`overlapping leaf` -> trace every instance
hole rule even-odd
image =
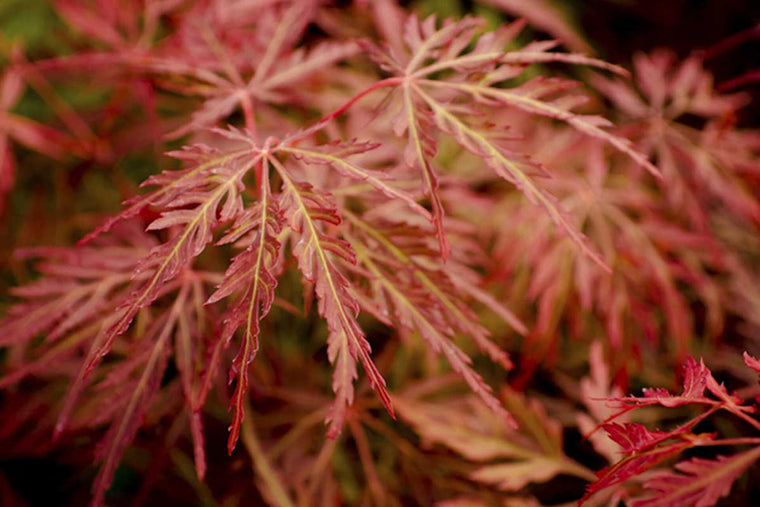
[[[352,217],[351,222],[356,228],[357,236],[350,239],[358,256],[359,264],[371,274],[370,293],[366,299],[379,306],[377,313],[391,317],[404,332],[417,331],[433,351],[446,357],[453,370],[464,378],[473,391],[496,413],[512,424],[513,420],[492,393],[491,389],[471,367],[471,359],[452,342],[458,332],[468,335],[492,359],[506,368],[511,368],[511,362],[506,353],[490,341],[487,331],[477,323],[476,318],[455,294],[465,283],[457,287],[446,272],[439,267],[425,263],[425,258],[434,259],[438,256],[431,250],[425,232],[394,227],[390,223],[371,225],[357,217]],[[506,310],[502,310],[520,330],[524,331],[522,325]],[[455,274],[457,259],[448,260],[449,273]]]
[[[595,83],[615,104],[630,123],[630,137],[636,141],[641,150],[657,157],[663,172],[662,184],[667,191],[666,196],[673,206],[683,210],[691,218],[694,227],[707,227],[709,210],[704,200],[705,196],[720,200],[727,209],[757,224],[760,219],[760,203],[742,176],[745,167],[757,165],[756,156],[748,149],[747,138],[753,136],[752,131],[730,130],[730,118],[746,103],[747,97],[741,94],[721,95],[714,90],[712,76],[703,69],[700,57],[692,56],[679,63],[674,54],[661,49],[649,55],[639,54],[634,60],[636,88],[629,84],[597,77]],[[683,122],[685,115],[695,115],[708,123],[699,132]],[[745,143],[735,142],[743,138]]]
[[[255,156],[242,157],[247,151],[224,154],[204,146],[197,146],[172,155],[191,162],[191,167],[180,171],[166,172],[149,178],[145,185],[160,186],[157,190],[135,200],[131,206],[116,218],[107,223],[104,227],[111,227],[117,220],[134,215],[146,206],[151,205],[163,210],[162,215],[148,226],[149,230],[170,229],[171,238],[164,243],[153,248],[148,256],[141,260],[135,268],[134,276],[145,276],[145,281],[124,300],[114,314],[114,319],[97,337],[91,346],[84,363],[68,394],[58,425],[59,431],[63,428],[76,400],[92,370],[109,351],[116,337],[126,331],[139,310],[151,304],[159,295],[165,284],[176,276],[198,256],[212,239],[214,230],[219,223],[233,220],[242,210],[242,202],[239,193],[244,188],[242,179],[257,160]]]
[[[15,294],[27,301],[16,304],[0,323],[0,346],[24,346],[39,334],[44,333],[48,338],[47,349],[36,361],[31,362],[7,375],[0,383],[13,382],[26,375],[43,369],[62,354],[69,353],[82,343],[86,343],[98,333],[100,319],[106,319],[130,293],[132,284],[142,283],[147,278],[145,274],[132,278],[133,269],[149,251],[156,246],[155,241],[141,231],[137,223],[123,223],[115,230],[114,237],[93,246],[73,248],[44,248],[19,251],[19,255],[28,258],[41,258],[38,268],[43,277],[25,286],[15,289]],[[61,340],[70,337],[74,339]]]
[[[723,385],[718,383],[705,365],[689,358],[683,368],[683,393],[674,396],[664,389],[645,389],[642,397],[613,398],[608,401],[624,405],[623,414],[637,407],[658,406],[671,409],[690,404],[706,405],[707,410],[669,431],[651,430],[638,423],[618,423],[606,422],[602,426],[609,436],[620,445],[625,455],[620,460],[599,472],[597,480],[589,486],[582,502],[601,490],[634,479],[653,467],[691,448],[718,445],[753,444],[753,449],[727,457],[718,456],[715,460],[699,458],[678,462],[674,471],[655,472],[643,485],[649,492],[632,505],[712,505],[728,493],[734,480],[760,456],[760,438],[719,439],[716,434],[693,433],[695,426],[718,410],[726,410],[752,426],[756,430],[760,430],[760,422],[749,415],[755,411],[755,405],[745,405],[738,396],[729,394]],[[747,354],[748,366],[752,367],[752,357]],[[720,401],[705,396],[706,391]]]
[[[670,472],[655,476],[645,482],[645,487],[655,492],[655,496],[637,500],[631,504],[635,507],[647,507],[677,505],[701,507],[714,505],[723,497],[728,495],[736,479],[750,466],[760,458],[760,446],[750,450],[727,457],[719,456],[714,460],[696,458],[678,463],[675,467],[680,473]]]
[[[33,249],[44,258],[37,281],[14,292],[21,298],[0,322],[4,387],[16,385],[30,400],[16,415],[20,395],[8,394],[14,415],[0,437],[10,439],[41,410],[59,411],[61,378],[71,386],[57,427],[61,438],[105,430],[93,503],[101,503],[122,455],[145,423],[169,428],[165,442],[156,443],[152,430],[136,441],[166,450],[177,471],[210,504],[213,490],[198,481],[206,475],[204,421],[225,416],[214,408],[202,414],[207,397],[227,397],[217,371],[229,361],[231,423],[228,451],[240,436],[256,472],[255,484],[265,501],[287,505],[292,493],[300,504],[374,503],[533,504],[542,493],[531,486],[565,475],[594,480],[587,470],[565,455],[561,426],[537,404],[505,390],[495,396],[467,353],[477,350],[509,371],[512,330],[524,335],[522,360],[548,373],[533,387],[560,387],[589,408],[594,398],[609,398],[628,420],[590,409],[617,447],[589,492],[629,498],[643,504],[715,503],[756,456],[755,448],[732,457],[686,461],[661,474],[652,468],[694,447],[760,445],[757,437],[724,438],[695,431],[715,411],[738,420],[737,428],[760,430],[751,406],[729,391],[699,362],[687,362],[682,394],[655,389],[625,399],[612,387],[651,345],[686,354],[697,333],[716,338],[723,331],[729,298],[744,301],[743,318],[752,321],[754,247],[725,247],[747,243],[757,225],[757,201],[749,190],[757,177],[757,139],[733,128],[733,115],[741,98],[718,96],[694,58],[677,68],[656,56],[636,62],[638,92],[626,93],[622,82],[604,81],[599,86],[634,123],[618,131],[601,115],[606,104],[586,101],[573,83],[548,75],[564,65],[586,65],[624,75],[622,69],[583,55],[562,53],[551,40],[517,44],[521,21],[487,32],[482,20],[419,21],[393,1],[349,2],[341,9],[321,0],[146,1],[127,9],[128,0],[56,1],[59,13],[78,32],[71,47],[96,49],[6,69],[1,85],[0,200],[16,170],[8,139],[58,159],[55,183],[63,185],[109,160],[119,191],[131,193],[131,156],[146,157],[145,146],[160,147],[164,133],[189,134],[192,147],[173,153],[185,165],[147,180],[153,190],[138,197],[75,248]],[[273,303],[298,314],[292,303],[275,298],[275,285],[301,271],[307,304],[314,299],[327,326],[334,398],[318,389],[323,365],[306,354],[281,353],[290,336],[259,340]],[[31,80],[35,71],[64,85],[85,80],[105,89],[106,98],[81,118]],[[18,68],[73,136],[45,127],[11,109],[22,90]],[[377,396],[357,383],[359,361],[387,410],[394,414],[380,369],[399,387],[398,413],[411,426],[400,431],[378,408]],[[459,396],[446,389],[429,401],[418,394],[460,379],[433,375],[443,367],[434,353],[418,363],[420,343],[444,358],[475,395]],[[698,416],[662,430],[632,422],[640,407],[675,416],[702,409]],[[374,337],[358,326],[360,309],[380,320],[383,345],[370,357]],[[607,334],[607,355],[591,352],[564,339]],[[246,131],[228,128],[220,139],[201,128],[220,122],[245,123]],[[547,12],[543,2],[495,1],[490,4]],[[184,427],[189,427],[197,477],[185,456]],[[162,464],[157,454],[140,492],[148,491]],[[327,416],[331,438],[347,427],[346,439],[324,441],[320,422]],[[297,334],[298,351],[323,345],[306,334]],[[590,359],[593,382],[570,382]],[[257,419],[245,408],[255,374]],[[708,120],[704,129],[685,126],[684,113]],[[66,175],[69,155],[92,157]],[[251,368],[260,341],[271,355]],[[555,399],[544,404],[560,415],[570,405]],[[388,38],[388,50],[355,36]],[[38,434],[31,431],[15,449],[28,449]],[[207,472],[233,477],[223,461]],[[70,220],[76,228],[93,218],[85,213]],[[24,265],[13,261],[11,275],[26,276]],[[531,331],[509,308],[536,322]],[[565,29],[550,15],[543,29]],[[726,274],[738,297],[726,298]],[[760,369],[754,357],[745,356],[747,367]],[[378,65],[363,63],[359,47]],[[663,166],[662,181],[650,160]],[[562,420],[573,436],[571,416]],[[138,215],[146,223],[129,228]],[[518,387],[530,378],[511,379]]]
[[[353,404],[354,392],[353,383],[357,376],[356,361],[360,361],[368,377],[370,385],[379,395],[386,409],[393,414],[390,397],[385,388],[385,381],[370,358],[371,348],[356,320],[360,309],[348,280],[338,267],[338,261],[355,264],[355,255],[348,243],[324,232],[325,224],[338,225],[341,221],[328,194],[319,191],[307,184],[293,181],[281,164],[275,163],[283,182],[282,207],[290,227],[296,235],[293,254],[298,260],[304,279],[314,284],[320,314],[326,320],[330,334],[328,338],[328,356],[334,367],[332,387],[337,396],[328,418],[330,428],[327,435],[336,438],[343,426],[347,406]]]
[[[534,173],[543,169],[504,145],[503,127],[473,120],[483,115],[483,109],[508,108],[558,120],[589,136],[605,141],[654,174],[659,176],[659,171],[625,139],[609,132],[610,122],[599,116],[576,114],[572,110],[586,100],[583,96],[565,93],[575,85],[566,80],[537,78],[517,87],[500,86],[506,81],[520,76],[529,64],[553,61],[593,65],[615,71],[620,70],[603,62],[581,56],[549,52],[554,43],[533,43],[521,49],[505,52],[505,46],[514,39],[521,28],[520,23],[506,26],[472,40],[481,26],[478,20],[468,18],[454,22],[447,19],[439,29],[433,16],[421,22],[412,16],[405,25],[404,39],[410,51],[410,55],[384,55],[378,48],[370,52],[377,62],[399,75],[398,85],[403,93],[402,111],[394,122],[397,135],[406,133],[409,141],[406,161],[420,170],[426,191],[432,202],[434,224],[438,233],[442,254],[448,251],[443,228],[443,206],[438,197],[437,175],[432,162],[436,152],[437,140],[433,129],[453,136],[462,147],[480,158],[501,177],[515,185],[530,201],[541,205],[558,225],[590,256],[600,264],[605,265],[602,259],[588,247],[582,235],[570,224],[552,196],[535,181]]]

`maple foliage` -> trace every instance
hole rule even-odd
[[[734,300],[755,300],[754,290],[747,284],[737,291],[721,283],[721,277],[754,278],[753,270],[745,271],[735,257],[744,255],[744,248],[728,238],[734,226],[725,213],[736,212],[747,238],[756,236],[755,211],[757,197],[750,191],[757,155],[751,141],[726,152],[716,147],[717,135],[730,145],[732,139],[756,137],[756,131],[731,129],[721,122],[730,121],[747,96],[718,94],[696,55],[677,67],[671,54],[661,51],[650,57],[638,54],[633,76],[642,92],[623,81],[594,76],[592,81],[610,99],[622,120],[617,132],[632,138],[643,152],[649,152],[662,169],[662,178],[650,179],[603,147],[551,126],[533,125],[531,133],[535,141],[534,158],[549,166],[561,163],[572,170],[559,172],[550,186],[567,209],[575,210],[576,223],[599,248],[602,260],[614,270],[611,277],[567,246],[562,238],[555,239],[546,218],[528,216],[518,203],[506,200],[497,206],[511,213],[522,213],[520,220],[494,230],[500,262],[491,277],[501,280],[531,272],[531,284],[520,292],[539,304],[539,321],[525,347],[529,352],[525,367],[526,376],[543,357],[553,361],[554,347],[551,342],[565,314],[572,314],[576,305],[595,313],[613,347],[623,353],[615,369],[624,374],[635,367],[621,358],[636,358],[641,341],[665,337],[675,363],[684,359],[692,341],[702,337],[712,340],[722,334]],[[700,131],[686,125],[681,119],[690,115],[705,117],[706,124]],[[688,305],[695,300],[706,309],[703,321],[698,323]],[[572,329],[575,336],[587,334],[589,324],[585,320]]]
[[[520,424],[520,433],[472,403],[472,398],[464,399],[453,397],[445,402],[427,402],[418,399],[402,397],[398,400],[400,416],[409,421],[419,434],[425,446],[443,445],[470,461],[482,464],[469,473],[469,477],[476,482],[494,485],[503,491],[518,492],[530,482],[545,482],[562,473],[589,479],[591,472],[565,456],[562,447],[561,425],[548,417],[543,407],[537,402],[529,403],[518,394],[505,389],[502,398]],[[451,407],[460,405],[470,406],[466,419]]]
[[[757,432],[760,428],[760,423],[754,415],[758,411],[754,403],[747,404],[737,395],[729,393],[723,384],[719,384],[703,362],[697,363],[691,356],[684,365],[682,393],[675,395],[662,388],[644,388],[642,396],[608,398],[607,402],[619,410],[600,425],[611,439],[620,445],[624,457],[599,473],[596,481],[590,485],[584,500],[599,492],[638,477],[651,468],[696,447],[719,446],[753,446],[750,450],[737,453],[729,457],[719,455],[714,459],[695,458],[681,460],[670,470],[660,471],[643,481],[644,495],[632,500],[632,505],[712,505],[729,493],[733,482],[760,457],[760,439],[756,437],[734,438],[718,438],[717,433],[694,433],[695,426],[716,412],[724,410],[748,423]],[[672,409],[686,405],[698,405],[704,407],[703,412],[668,431],[650,430],[640,423],[616,423],[612,421],[621,415],[640,408],[657,406]],[[757,359],[744,352],[744,361],[748,367],[759,372]]]
[[[717,91],[699,53],[679,61],[667,49],[635,56],[631,69],[594,57],[582,33],[549,1],[483,0],[488,18],[422,16],[391,0],[339,2],[316,0],[57,0],[48,7],[61,48],[42,54],[0,37],[0,216],[11,218],[14,255],[0,258],[14,286],[0,295],[0,462],[62,451],[73,468],[87,468],[90,505],[151,502],[156,491],[177,503],[301,505],[535,505],[550,504],[713,505],[734,494],[733,485],[760,457],[755,403],[760,362],[743,349],[756,350],[760,307],[760,195],[760,135],[735,123],[751,96]],[[715,363],[748,386],[734,394],[692,356],[722,350]],[[630,384],[666,384],[665,370],[683,362],[680,394],[656,387],[625,398]],[[35,177],[50,181],[26,208],[24,187]],[[125,470],[140,475],[138,492],[119,492]],[[16,495],[0,467],[0,494]],[[227,456],[216,450],[225,438]]]

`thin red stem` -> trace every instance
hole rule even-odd
[[[742,419],[751,425],[757,430],[760,430],[760,422],[743,412],[739,411],[731,410],[726,407],[722,407],[724,408]]]
[[[395,77],[382,80],[375,83],[359,93],[350,99],[340,107],[329,114],[323,117],[316,123],[309,128],[302,132],[302,138],[312,134],[322,129],[330,122],[342,114],[358,101],[372,92],[381,88],[398,85],[402,83],[404,78],[400,77]]]
[[[760,437],[740,437],[734,438],[710,441],[699,444],[699,447],[711,446],[732,445],[760,445]]]
[[[370,93],[378,89],[389,86],[395,86],[400,84],[404,81],[402,77],[394,77],[392,78],[388,78],[375,83],[358,94],[353,97],[339,108],[330,114],[322,118],[318,123],[319,124],[331,121],[342,114],[356,102]]]
[[[246,128],[250,131],[254,138],[257,139],[257,131],[255,119],[254,106],[250,95],[245,90],[241,90],[240,97],[240,101],[244,114]]]

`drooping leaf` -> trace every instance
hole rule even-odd
[[[655,472],[643,483],[646,488],[655,492],[635,501],[632,505],[714,505],[720,498],[728,493],[734,480],[752,463],[760,457],[760,440],[755,438],[719,440],[716,433],[698,434],[692,431],[696,425],[718,410],[724,409],[760,430],[760,423],[749,415],[756,408],[751,405],[744,405],[741,399],[728,393],[723,385],[718,383],[703,362],[689,358],[684,366],[682,396],[673,395],[664,389],[645,389],[643,397],[614,398],[609,400],[617,404],[630,404],[620,413],[627,413],[634,408],[657,406],[672,409],[688,404],[696,404],[708,406],[706,410],[669,431],[651,430],[638,423],[616,423],[606,422],[602,426],[611,438],[620,445],[626,456],[597,473],[597,480],[589,485],[581,504],[600,491],[636,478],[653,467],[691,448],[716,445],[755,444],[753,449],[727,458],[719,456],[715,459],[695,458],[677,463],[674,471]],[[707,397],[705,391],[713,395],[717,400]]]
[[[172,155],[196,163],[184,171],[168,172],[148,178],[145,185],[159,186],[158,190],[141,199],[121,214],[117,220],[130,216],[146,205],[151,204],[163,210],[162,215],[148,226],[148,230],[159,230],[168,229],[175,231],[168,241],[153,248],[149,254],[137,264],[132,277],[144,277],[145,281],[126,298],[116,310],[111,320],[91,345],[84,363],[69,391],[57,425],[57,431],[62,431],[73,407],[87,379],[94,368],[109,351],[115,339],[127,330],[139,310],[151,304],[161,293],[166,283],[175,277],[197,257],[212,240],[214,230],[220,222],[231,221],[242,212],[242,201],[239,193],[245,188],[241,180],[257,161],[256,155],[243,158],[241,152],[226,156],[205,146],[196,146]],[[115,221],[106,224],[110,228]]]
[[[228,452],[231,453],[237,441],[244,414],[243,409],[245,397],[248,393],[248,367],[257,352],[260,327],[258,322],[268,314],[274,300],[274,290],[277,284],[276,275],[279,270],[278,264],[280,260],[279,251],[280,245],[277,238],[282,226],[279,207],[270,194],[267,183],[263,187],[259,202],[249,210],[250,221],[243,224],[235,224],[236,228],[256,229],[256,236],[246,250],[235,257],[226,272],[224,281],[220,284],[216,292],[208,299],[207,304],[214,303],[234,293],[242,294],[228,311],[223,322],[222,341],[229,342],[236,330],[243,326],[243,342],[230,370],[230,381],[237,376],[237,385],[231,403],[234,412],[228,444]]]
[[[714,505],[723,497],[728,495],[736,479],[750,466],[760,458],[760,447],[756,447],[750,450],[730,456],[719,456],[715,459],[693,458],[687,461],[683,461],[675,465],[677,472],[668,472],[657,475],[645,482],[645,487],[651,491],[655,491],[654,495],[634,501],[632,505],[636,507],[647,507],[676,505],[700,507],[705,507]]]
[[[471,366],[471,359],[452,342],[457,329],[469,332],[478,345],[504,366],[511,367],[508,357],[488,340],[486,331],[478,324],[470,323],[472,316],[467,316],[463,306],[454,302],[438,284],[447,283],[435,274],[427,272],[411,260],[411,256],[395,245],[401,238],[386,237],[382,230],[376,230],[356,218],[352,221],[361,227],[363,234],[369,234],[373,242],[380,248],[389,250],[390,258],[384,252],[376,256],[358,240],[351,240],[360,265],[368,270],[372,277],[374,293],[384,301],[380,311],[384,314],[393,316],[398,326],[406,332],[417,331],[433,352],[443,355],[452,367],[468,384],[486,405],[510,424],[514,424],[514,420],[492,393],[492,389]],[[424,245],[424,236],[416,235],[422,238],[422,244],[414,245],[415,235],[407,232],[404,239],[418,255],[430,247]],[[412,274],[412,279],[394,277],[394,273]],[[451,318],[445,317],[453,311]]]
[[[585,97],[564,93],[575,84],[566,80],[537,78],[517,87],[498,86],[503,82],[521,75],[528,65],[547,61],[564,61],[568,63],[596,65],[614,71],[618,69],[593,59],[549,52],[553,43],[532,43],[524,48],[505,52],[505,46],[515,38],[522,25],[516,23],[475,38],[480,23],[471,17],[458,21],[446,21],[437,29],[434,16],[421,21],[411,16],[405,25],[404,38],[409,50],[408,55],[383,55],[379,49],[370,52],[377,62],[398,75],[403,97],[401,112],[393,122],[396,135],[408,134],[406,161],[419,169],[433,209],[433,222],[438,233],[442,253],[447,251],[443,226],[443,205],[438,198],[438,176],[433,163],[438,143],[434,130],[453,136],[460,145],[487,163],[499,176],[512,183],[532,202],[541,205],[558,225],[596,262],[608,269],[601,257],[588,247],[584,237],[570,223],[551,195],[535,181],[533,173],[546,171],[526,157],[505,147],[503,129],[486,122],[472,120],[482,117],[486,108],[518,109],[527,113],[563,121],[584,134],[607,142],[658,177],[659,172],[646,157],[636,150],[629,141],[605,129],[613,124],[600,116],[577,114],[572,110],[585,101]],[[451,71],[467,71],[466,76],[448,76]]]
[[[330,334],[328,338],[328,358],[334,366],[333,387],[336,397],[328,419],[329,424],[328,437],[335,438],[340,434],[345,420],[346,408],[353,403],[354,395],[353,381],[357,378],[356,361],[360,361],[368,377],[370,385],[378,394],[389,413],[394,415],[390,397],[385,388],[385,381],[370,358],[371,347],[357,322],[359,307],[349,282],[337,265],[338,260],[351,264],[355,264],[355,254],[346,242],[323,232],[324,224],[338,225],[341,221],[328,194],[319,191],[307,184],[293,181],[283,166],[273,159],[273,165],[278,171],[283,181],[282,207],[291,229],[297,235],[292,253],[298,260],[304,279],[314,284],[320,315],[326,320]]]

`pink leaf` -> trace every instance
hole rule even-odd
[[[277,236],[281,230],[280,213],[276,202],[269,202],[272,198],[267,189],[262,193],[261,201],[251,208],[250,219],[243,224],[236,223],[236,227],[255,228],[256,232],[253,240],[246,250],[234,258],[216,292],[208,299],[207,304],[214,303],[235,293],[242,294],[235,304],[230,307],[223,320],[222,340],[228,342],[239,327],[244,327],[243,341],[239,351],[233,362],[230,374],[230,382],[237,375],[237,385],[231,403],[234,414],[228,444],[228,452],[231,454],[236,444],[244,415],[243,406],[248,387],[248,368],[258,349],[259,321],[268,314],[274,299],[274,290],[277,283],[276,274],[280,257]]]
[[[357,378],[356,361],[360,361],[367,375],[371,388],[377,392],[386,410],[393,416],[393,411],[390,396],[385,388],[385,381],[370,358],[371,347],[357,322],[359,305],[348,280],[338,267],[337,261],[355,264],[355,254],[345,241],[328,235],[322,230],[323,224],[339,224],[341,220],[329,195],[319,191],[307,184],[294,182],[283,165],[271,159],[283,180],[284,190],[282,206],[291,228],[297,238],[293,247],[293,255],[298,259],[299,267],[306,281],[313,283],[320,315],[327,321],[329,331],[328,344],[328,357],[334,368],[332,388],[337,397],[327,418],[330,425],[328,432],[329,438],[336,438],[340,433],[345,421],[346,407],[353,403],[354,393],[353,382]]]
[[[746,365],[748,367],[759,373],[760,373],[760,361],[754,357],[750,355],[745,351],[743,354],[743,358]]]
[[[635,507],[662,507],[676,505],[682,506],[707,507],[714,505],[723,497],[728,495],[735,480],[753,463],[760,457],[760,447],[756,447],[750,450],[729,457],[719,456],[714,460],[710,459],[696,458],[678,463],[674,466],[678,472],[666,472],[655,476],[645,482],[645,487],[649,490],[653,490],[655,494],[646,498],[637,500],[631,504]]]

